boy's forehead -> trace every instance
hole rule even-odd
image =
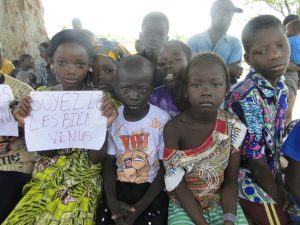
[[[154,18],[151,18],[147,20],[144,24],[142,28],[142,31],[151,30],[149,29],[154,30],[154,29],[157,30],[162,30],[166,32],[167,34],[167,25],[165,21]]]
[[[117,77],[117,81],[119,82],[134,83],[138,82],[149,83],[147,82],[152,83],[154,75],[152,72],[152,71],[146,69],[141,71],[135,70],[131,71],[123,70],[119,71]]]
[[[286,39],[286,35],[284,30],[283,27],[277,26],[274,26],[270,27],[258,30],[254,33],[257,35],[253,35],[251,38],[251,41],[252,43],[250,47],[250,49],[258,45],[262,45],[270,43],[271,41],[270,37],[272,36],[274,39],[274,37],[278,39],[279,40]]]

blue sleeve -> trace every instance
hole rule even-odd
[[[300,148],[299,150],[300,142],[300,122],[298,122],[289,134],[282,147],[282,153],[286,156],[298,162],[300,162]]]
[[[188,40],[187,45],[191,50],[193,54],[199,53],[198,52],[197,44],[195,36],[194,36],[192,37]]]
[[[228,58],[227,64],[230,64],[238,62],[242,62],[242,47],[241,43],[237,38],[233,37],[231,41],[231,52]]]

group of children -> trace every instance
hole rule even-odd
[[[285,129],[285,111],[287,107],[287,89],[282,78],[290,59],[290,49],[284,27],[275,16],[263,15],[250,20],[243,30],[242,37],[246,62],[252,67],[247,77],[230,91],[230,76],[223,60],[214,53],[201,53],[192,57],[191,51],[184,43],[177,41],[166,41],[167,25],[156,17],[147,17],[143,22],[143,30],[149,41],[149,48],[139,55],[129,56],[127,51],[117,43],[99,39],[93,47],[90,36],[75,30],[62,30],[51,39],[48,51],[51,67],[61,83],[48,90],[65,91],[103,90],[106,96],[102,100],[101,112],[108,118],[107,141],[100,151],[84,149],[69,149],[40,152],[36,160],[31,179],[27,177],[23,191],[23,196],[4,220],[3,225],[26,224],[91,224],[142,225],[150,224],[163,225],[210,224],[214,225],[253,224],[261,225],[274,224],[299,224],[300,218],[299,175],[300,159],[298,151],[299,122],[291,131],[281,152]],[[12,112],[20,127],[24,127],[24,118],[31,113],[30,97],[26,97],[11,106]],[[290,159],[284,184],[280,163],[281,153]],[[11,139],[8,145],[19,141],[26,150],[22,133],[18,138]],[[164,38],[163,47],[157,56],[157,49],[161,43],[152,40]],[[34,158],[23,157],[24,163],[29,162],[32,167]],[[16,174],[6,174],[8,180],[17,179]],[[146,56],[158,59],[156,67]],[[162,82],[163,86],[154,89],[156,82]],[[9,193],[9,184],[0,182]],[[226,95],[225,110],[221,107]],[[287,205],[292,198],[292,206]],[[292,217],[288,218],[287,210]]]

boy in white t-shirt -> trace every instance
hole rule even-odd
[[[125,58],[118,66],[115,88],[119,98],[125,105],[118,108],[119,115],[113,124],[111,128],[108,140],[108,151],[106,161],[104,165],[104,182],[107,204],[111,213],[102,206],[101,214],[99,224],[110,224],[113,222],[120,225],[129,224],[146,225],[150,224],[155,225],[167,224],[168,197],[164,191],[164,168],[162,162],[164,145],[162,132],[165,124],[169,119],[169,114],[155,106],[148,103],[153,88],[154,68],[151,62],[143,57],[135,55]]]

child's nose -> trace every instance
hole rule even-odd
[[[76,69],[76,65],[70,64],[69,63],[66,67],[68,73],[74,73]]]
[[[282,53],[281,49],[278,48],[278,47],[275,47],[271,48],[270,52],[269,57],[271,60],[276,59],[280,57],[281,57]]]

